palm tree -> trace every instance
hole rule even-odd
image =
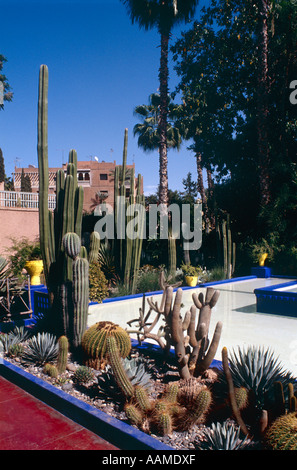
[[[134,136],[138,135],[138,146],[143,148],[143,150],[148,152],[159,148],[159,143],[160,139],[159,132],[160,98],[160,94],[154,93],[149,96],[149,104],[136,106],[134,113],[136,115],[140,118],[142,122],[135,125],[133,130]],[[182,140],[182,135],[180,127],[174,125],[177,119],[179,118],[181,105],[176,105],[172,102],[170,97],[168,97],[168,108],[167,131],[166,135],[167,139],[167,148],[175,148],[179,151]]]
[[[167,159],[167,128],[168,106],[168,79],[169,75],[168,66],[168,59],[169,43],[171,31],[174,25],[188,20],[193,16],[199,0],[121,0],[126,7],[132,22],[137,22],[141,28],[148,30],[156,27],[161,37],[161,52],[159,72],[160,94],[160,108],[158,125],[159,143],[159,203],[168,205],[168,182]]]

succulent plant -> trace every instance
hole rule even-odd
[[[293,412],[281,416],[275,420],[269,428],[266,434],[266,442],[269,448],[273,450],[297,450],[297,412]]]
[[[82,338],[82,349],[85,360],[85,365],[99,370],[105,367],[107,359],[107,341],[109,337],[114,337],[116,341],[120,356],[124,358],[127,357],[131,349],[131,342],[129,334],[125,330],[115,323],[107,321],[102,321],[93,325],[88,329],[87,329]]]
[[[274,356],[273,352],[268,348],[253,346],[249,346],[247,349],[239,347],[237,352],[233,349],[229,356],[229,366],[235,388],[245,387],[248,391],[252,393],[254,401],[254,406],[259,409],[263,409],[268,406],[270,407],[269,403],[273,400],[274,388],[274,383],[278,381],[285,385],[294,380],[292,374],[284,370],[280,362]],[[220,378],[224,381],[224,373]]]
[[[43,370],[45,374],[49,375],[50,377],[55,379],[57,378],[59,373],[57,368],[54,364],[46,363],[44,366]]]
[[[85,384],[93,380],[94,378],[94,371],[90,368],[86,366],[79,366],[76,370],[73,375],[73,381],[78,384]]]
[[[58,353],[58,345],[57,340],[55,336],[49,333],[43,332],[44,333],[39,333],[28,340],[28,341],[25,345],[24,351],[22,355],[22,361],[26,364],[30,364],[43,365],[48,362],[52,362],[56,360]]]
[[[0,334],[0,342],[2,346],[3,352],[7,354],[11,354],[15,355],[17,349],[20,348],[19,351],[23,350],[22,342],[23,343],[24,343],[30,334],[22,327],[16,327],[11,331],[7,333]]]
[[[140,357],[130,359],[126,358],[121,360],[128,377],[134,387],[138,385],[149,391],[151,387],[151,381],[152,377],[149,370],[149,367],[146,360]],[[111,399],[119,403],[123,400],[123,397],[121,391],[117,385],[113,371],[109,364],[107,365],[104,371],[97,376],[99,396],[105,399]]]
[[[245,435],[244,438],[240,438],[241,432],[240,428],[231,422],[226,421],[222,423],[212,423],[211,426],[204,429],[201,440],[196,444],[197,450],[242,450],[247,449],[251,442]]]
[[[64,372],[65,372],[67,366],[68,356],[69,343],[67,337],[65,336],[61,336],[58,340],[58,348],[57,365],[57,369],[60,374]]]

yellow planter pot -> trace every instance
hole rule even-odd
[[[195,287],[197,284],[198,280],[198,276],[185,276],[185,279],[188,286]]]
[[[33,260],[31,261],[27,261],[25,265],[26,270],[30,276],[30,281],[31,285],[40,285],[41,281],[40,276],[43,270],[43,261],[41,260]]]
[[[262,268],[265,264],[265,262],[268,256],[268,253],[265,253],[259,256],[259,266],[262,266]]]

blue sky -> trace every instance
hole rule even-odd
[[[128,164],[135,162],[136,172],[143,174],[145,193],[155,192],[158,182],[158,152],[144,153],[137,145],[137,141],[133,134],[133,128],[137,121],[133,113],[135,106],[147,103],[149,94],[158,91],[158,73],[160,53],[158,32],[154,30],[147,32],[132,24],[122,3],[118,0],[0,0],[1,23],[0,28],[0,52],[9,60],[4,66],[4,72],[12,88],[15,97],[11,103],[6,103],[4,111],[0,111],[0,146],[3,151],[6,174],[10,177],[15,165],[25,167],[30,164],[37,165],[37,103],[39,66],[45,63],[49,69],[49,166],[59,166],[68,160],[68,151],[73,148],[77,151],[79,160],[89,160],[95,156],[101,161],[115,161],[120,164],[122,159],[124,131],[128,127]],[[183,190],[182,181],[190,170],[195,180],[197,176],[194,154],[186,149],[188,142],[179,152],[170,150],[168,154],[169,188]],[[174,89],[177,82],[170,60],[170,90]],[[178,38],[181,30],[185,30],[190,25],[183,25],[173,31],[172,43]]]

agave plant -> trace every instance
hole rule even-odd
[[[57,357],[58,353],[58,345],[57,338],[52,334],[43,332],[36,335],[29,339],[25,346],[24,351],[22,355],[22,361],[26,364],[30,364],[43,365],[46,363],[54,361]]]
[[[139,385],[148,390],[151,386],[151,375],[148,371],[148,366],[145,359],[139,358],[134,358],[130,359],[126,358],[122,360],[126,372],[133,386]],[[98,382],[99,394],[102,398],[111,398],[117,402],[121,402],[123,398],[122,393],[117,384],[111,367],[108,365],[105,371],[97,377]]]
[[[267,403],[272,399],[273,393],[273,387],[275,382],[280,381],[285,387],[288,383],[296,380],[289,371],[285,371],[278,359],[274,357],[274,353],[268,348],[254,346],[250,346],[246,349],[238,347],[237,354],[233,348],[229,356],[229,366],[235,388],[245,387],[248,391],[252,391],[253,393],[255,407],[261,410],[267,407]]]
[[[23,344],[27,339],[29,335],[28,331],[27,331],[22,327],[16,327],[11,331],[7,333],[3,334],[0,335],[0,340],[2,347],[3,352],[7,354],[11,354],[10,353],[14,348],[14,350],[20,346],[22,342]]]
[[[202,435],[201,441],[197,445],[197,450],[244,450],[248,448],[251,444],[251,440],[246,436],[242,439],[240,436],[241,432],[240,428],[232,422],[226,421],[222,423],[212,423],[210,427],[205,428]]]

